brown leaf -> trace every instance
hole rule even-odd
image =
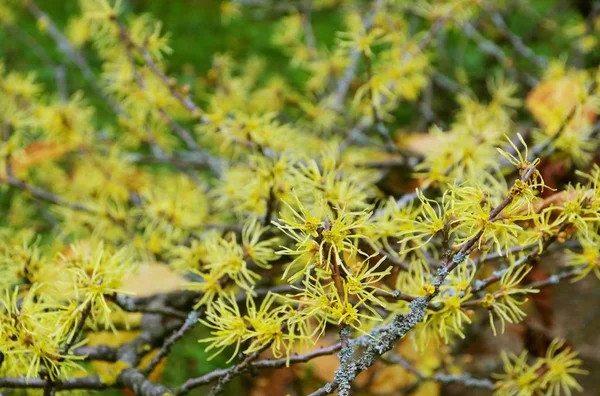
[[[123,291],[133,293],[138,296],[146,296],[159,293],[164,293],[181,289],[187,283],[186,279],[174,271],[167,265],[159,263],[145,263],[140,266],[139,270],[123,279],[122,286]]]
[[[396,134],[396,145],[402,149],[417,154],[424,155],[431,151],[431,148],[439,144],[441,136],[437,134],[427,133],[409,133],[404,132]]]
[[[544,126],[548,126],[548,120],[553,119],[556,114],[559,113],[566,115],[580,102],[580,98],[583,93],[581,85],[571,76],[565,76],[561,78],[544,81],[537,85],[529,94],[526,100],[526,106],[540,125]],[[582,110],[582,118],[579,120],[591,123],[595,121],[597,115],[592,105],[585,105]],[[571,125],[579,119],[575,118],[571,121]]]
[[[23,172],[32,167],[43,163],[47,161],[51,161],[60,158],[67,153],[75,149],[74,147],[67,145],[54,142],[36,141],[25,148],[23,155],[11,159],[11,164],[15,173]]]

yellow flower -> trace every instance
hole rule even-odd
[[[240,349],[242,343],[248,333],[246,323],[240,312],[238,305],[233,294],[223,295],[223,296],[207,306],[206,315],[206,320],[199,319],[200,322],[211,329],[211,336],[199,340],[199,342],[209,344],[206,348],[206,352],[216,349],[215,353],[208,358],[211,359],[220,354],[229,346],[235,345],[234,351],[228,362],[228,363],[236,357]]]
[[[494,375],[498,380],[496,383],[496,390],[494,394],[497,396],[533,396],[541,389],[541,380],[537,372],[542,366],[543,362],[538,360],[532,365],[528,365],[528,355],[526,351],[519,355],[509,354],[501,350],[501,357],[505,374],[498,374]]]
[[[572,251],[567,251],[568,259],[568,265],[574,267],[579,268],[583,267],[572,281],[578,281],[584,278],[592,272],[600,279],[600,252],[598,248],[600,242],[598,241],[597,235],[592,241],[582,240],[581,242],[583,250],[580,254]]]
[[[262,227],[255,217],[247,221],[242,230],[242,246],[244,251],[244,255],[251,259],[253,263],[263,268],[270,268],[269,261],[275,260],[279,257],[275,252],[274,248],[279,239],[275,237],[267,238],[261,238],[265,233],[269,232],[268,228]]]
[[[545,358],[543,360],[547,368],[542,377],[542,385],[546,390],[546,395],[561,395],[559,394],[571,395],[571,389],[581,392],[583,389],[578,383],[572,375],[588,374],[588,371],[582,369],[583,361],[578,358],[578,353],[565,344],[565,340],[557,340],[552,341],[546,352]]]
[[[492,294],[487,294],[481,304],[489,310],[489,318],[493,333],[497,336],[497,330],[494,321],[494,315],[501,320],[501,333],[504,333],[506,322],[513,323],[518,323],[524,319],[526,315],[519,307],[527,302],[527,298],[521,296],[536,293],[540,290],[535,289],[518,287],[523,279],[531,270],[531,266],[522,265],[518,266],[511,262],[510,267],[504,271],[499,283],[499,289]]]
[[[356,49],[369,58],[373,56],[372,47],[382,42],[385,34],[383,29],[376,27],[366,30],[359,15],[351,14],[347,21],[349,31],[338,33],[339,41],[339,47],[351,51]]]

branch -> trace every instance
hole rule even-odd
[[[217,369],[203,376],[191,379],[185,382],[177,392],[177,395],[183,395],[195,388],[214,382],[224,376],[234,368],[229,369]],[[319,348],[305,354],[289,356],[289,364],[304,363],[319,357],[333,354],[342,348],[339,342],[328,347]],[[279,359],[265,359],[254,362],[248,366],[246,371],[253,369],[273,369],[285,367],[288,365],[288,358],[281,358]],[[236,375],[242,373],[238,370]]]
[[[485,279],[476,281],[473,288],[473,294],[480,292],[490,285],[499,281],[508,270],[508,268],[500,271],[497,271],[492,275]],[[570,225],[569,223],[565,223],[560,226],[556,233],[545,239],[542,245],[542,253],[546,251],[548,247],[558,240],[558,235],[567,229]],[[534,249],[528,254],[515,262],[511,267],[518,267],[524,265],[540,256],[539,248]]]
[[[466,35],[474,41],[482,52],[495,58],[499,61],[501,65],[505,67],[518,77],[519,73],[514,67],[511,59],[509,59],[500,47],[491,41],[485,38],[475,27],[472,23],[466,22],[463,26],[463,30]],[[523,77],[525,83],[531,87],[537,85],[538,81],[535,77],[527,73],[523,72],[519,74]]]
[[[191,311],[181,328],[171,335],[165,342],[157,354],[148,365],[147,367],[142,370],[142,373],[147,376],[152,373],[152,372],[164,357],[166,357],[170,351],[173,345],[180,339],[190,330],[197,324],[198,320],[198,313],[195,311]]]
[[[446,384],[455,383],[459,383],[467,387],[483,388],[488,389],[494,389],[495,387],[493,383],[488,379],[481,379],[473,378],[469,373],[465,373],[457,375],[438,373],[430,376],[426,376],[410,364],[407,360],[400,356],[395,354],[389,354],[381,359],[384,361],[393,364],[398,364],[417,377],[417,384],[423,382],[431,381]]]
[[[6,24],[5,27],[12,35],[22,42],[33,51],[48,68],[54,71],[55,80],[58,93],[61,100],[67,100],[68,94],[66,79],[65,66],[62,64],[55,64],[46,50],[36,40],[23,30],[16,24]]]
[[[342,79],[338,81],[334,97],[333,108],[334,111],[339,112],[342,108],[343,104],[352,81],[357,72],[359,60],[361,59],[361,51],[359,48],[355,48],[351,51],[349,64],[344,73]],[[385,4],[385,0],[377,0],[372,3],[373,10],[367,15],[365,17],[363,21],[363,28],[367,33],[373,25],[375,16],[382,8]]]
[[[72,353],[75,356],[80,356],[85,357],[85,360],[97,360],[109,362],[116,362],[117,358],[118,348],[108,346],[104,345],[100,345],[96,346],[85,346],[79,347],[73,350]]]
[[[333,381],[311,394],[310,396],[323,396],[338,390],[340,395],[348,395],[351,384],[359,373],[369,368],[385,353],[391,350],[399,339],[403,338],[406,334],[425,318],[425,313],[430,301],[439,293],[440,287],[448,276],[460,263],[464,262],[477,245],[477,243],[485,231],[484,227],[472,238],[462,245],[461,249],[451,257],[447,256],[443,259],[437,274],[432,283],[435,288],[434,292],[428,296],[415,298],[409,305],[409,313],[396,315],[393,319],[392,324],[388,327],[378,331],[378,336],[367,341],[366,349],[360,358],[353,361],[337,370]],[[509,193],[499,205],[490,211],[488,218],[489,223],[495,221],[503,210],[513,201],[514,197]],[[522,175],[521,180],[527,182],[533,174],[535,166],[531,165]],[[350,348],[355,344],[351,342],[347,351],[343,350],[339,353],[350,353]]]
[[[156,314],[184,319],[187,317],[184,313],[163,303],[158,303],[157,300],[167,297],[161,294],[152,296],[150,302],[145,304],[143,298],[141,301],[126,295],[121,294],[117,294],[110,300],[126,312],[135,312],[152,314]],[[189,298],[196,298],[197,294],[195,294]],[[148,305],[154,306],[151,309]]]
[[[577,113],[578,108],[578,104],[575,104],[570,110],[569,112],[562,121],[556,133],[549,138],[533,147],[527,160],[530,158],[534,158],[539,157],[550,147],[552,143],[556,141],[569,125]],[[587,90],[586,94],[590,95],[593,94],[597,87],[597,82],[594,80],[590,85]],[[507,161],[502,164],[507,165]]]
[[[548,278],[530,283],[524,286],[524,288],[540,289],[541,288],[556,285],[562,281],[571,279],[581,274],[582,269],[587,267],[583,265],[581,266],[573,267],[573,268],[559,272],[548,277]]]
[[[154,61],[146,48],[136,44],[131,37],[122,21],[121,22],[116,15],[111,17],[119,31],[119,35],[124,42],[127,49],[133,49],[141,55],[145,63],[153,74],[160,79],[167,88],[172,96],[178,100],[184,108],[190,112],[194,118],[200,118],[201,112],[199,108],[187,94],[183,95],[177,86],[176,82],[161,71],[159,67]]]
[[[208,396],[216,396],[222,392],[224,385],[230,381],[236,376],[244,372],[249,370],[253,361],[257,359],[262,352],[270,347],[271,343],[269,343],[260,350],[256,351],[249,355],[240,363],[228,370],[224,375],[219,378],[217,383],[213,389],[209,392]]]
[[[56,390],[73,390],[77,389],[96,390],[104,390],[115,386],[111,386],[101,381],[99,377],[93,376],[82,377],[65,380],[58,380],[52,383]],[[35,378],[30,378],[0,377],[0,388],[23,389],[44,389],[48,386],[50,382],[46,380]]]
[[[21,190],[30,194],[35,198],[64,207],[68,208],[72,210],[86,213],[94,215],[102,215],[99,212],[81,203],[69,201],[53,193],[38,187],[29,184],[17,178],[12,173],[12,169],[9,173],[9,167],[7,167],[7,175],[4,180],[11,186]],[[110,218],[113,220],[117,220]]]
[[[537,55],[533,50],[526,46],[521,37],[511,32],[502,17],[498,12],[492,12],[491,17],[492,23],[508,38],[516,52],[533,63],[541,69],[545,69],[548,65],[548,61],[545,57]]]
[[[90,85],[106,102],[113,111],[119,115],[124,115],[123,111],[116,102],[113,101],[100,87],[97,83],[97,78],[84,56],[81,55],[61,32],[47,14],[41,10],[34,0],[26,0],[24,2],[27,9],[36,19],[46,22],[48,35],[54,40],[59,50],[78,67],[85,79]]]

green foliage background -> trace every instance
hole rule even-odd
[[[243,17],[234,19],[226,24],[222,23],[220,13],[221,0],[131,0],[124,2],[125,7],[135,14],[150,13],[163,22],[166,31],[171,33],[170,42],[173,52],[169,57],[170,75],[177,77],[182,84],[189,83],[193,88],[210,67],[215,54],[226,53],[239,62],[251,56],[260,56],[266,62],[264,76],[275,74],[282,76],[288,83],[298,86],[303,83],[305,75],[301,70],[290,67],[288,58],[272,43],[271,38],[278,16],[278,12],[244,8]],[[550,16],[558,25],[567,26],[582,21],[583,17],[575,7],[563,7],[560,0],[533,0],[528,2],[530,13],[515,12],[507,22],[511,31],[526,39],[531,49],[539,55],[547,57],[565,56],[571,59],[579,55],[570,52],[573,48],[566,37],[560,34],[550,38],[540,34],[539,24],[542,19],[537,20],[531,15]],[[481,52],[475,43],[463,34],[453,33],[444,38],[444,46],[434,49],[437,55],[436,62],[453,78],[458,70],[464,71],[474,92],[479,95],[485,95],[485,79],[500,69],[497,61]],[[54,72],[32,51],[7,31],[0,28],[0,54],[9,69],[35,71],[40,81],[54,89]],[[35,20],[25,10],[18,18],[19,26],[27,35],[39,37],[39,42],[57,64],[62,60],[68,68],[67,74],[69,92],[79,89],[89,89],[78,70],[63,57],[50,38],[41,36]],[[315,36],[320,46],[330,46],[336,39],[335,33],[343,28],[340,9],[332,8],[314,11],[310,17]],[[78,12],[78,2],[74,0],[39,0],[38,4],[59,27],[64,27],[71,16]],[[432,106],[442,117],[452,111],[453,98],[438,89]],[[410,124],[415,104],[407,104],[398,110],[397,119],[399,126]],[[524,72],[535,70],[533,65],[521,57],[515,56],[515,68]],[[510,58],[514,54],[514,50],[507,38],[500,38],[502,50]],[[597,64],[600,59],[600,54],[586,55],[586,64]],[[84,51],[93,66],[99,68],[99,62],[91,55],[92,51]],[[110,114],[104,103],[98,100],[94,105]],[[98,98],[93,93],[89,99]],[[415,24],[420,24],[419,20],[415,18]]]

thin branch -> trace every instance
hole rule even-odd
[[[9,32],[20,41],[30,48],[33,53],[50,69],[54,71],[55,80],[58,93],[61,100],[64,101],[68,98],[68,92],[66,78],[66,70],[64,64],[56,64],[42,45],[39,44],[36,40],[23,30],[16,24],[8,24],[4,25]]]
[[[577,111],[579,107],[579,104],[574,104],[571,108],[568,114],[564,118],[559,126],[557,131],[550,137],[544,141],[534,146],[530,152],[529,158],[527,160],[542,156],[547,149],[556,141],[567,128],[577,114]],[[589,96],[593,94],[597,87],[597,82],[594,80],[588,87],[586,92]],[[507,162],[503,162],[503,165],[507,165]]]
[[[302,16],[302,22],[304,35],[306,42],[307,47],[313,52],[317,52],[317,43],[312,26],[311,22],[312,6],[312,0],[304,0],[301,8]]]
[[[443,260],[432,283],[435,288],[434,292],[427,296],[415,298],[409,305],[409,312],[405,314],[399,314],[394,317],[391,325],[378,332],[377,336],[367,342],[366,348],[361,357],[344,367],[340,367],[336,372],[334,379],[323,387],[314,392],[309,396],[323,396],[334,392],[339,389],[341,395],[348,395],[351,384],[358,374],[372,366],[383,354],[391,350],[398,340],[402,338],[419,323],[424,320],[426,310],[431,300],[438,295],[442,284],[452,271],[461,263],[465,261],[470,254],[477,246],[479,240],[486,230],[482,228],[476,235],[463,244],[460,250],[450,258]],[[499,215],[514,199],[514,195],[508,194],[499,205],[490,211],[488,218],[489,223],[497,220]],[[531,165],[522,175],[521,180],[527,183],[535,170],[535,166]]]
[[[55,41],[59,50],[79,68],[84,78],[97,93],[103,99],[116,114],[123,115],[123,111],[117,103],[103,91],[97,83],[97,78],[91,67],[88,63],[84,56],[82,56],[62,33],[47,14],[36,4],[34,0],[28,0],[23,2],[28,10],[37,20],[42,20],[46,23],[49,36]]]
[[[480,257],[473,262],[477,268],[486,262],[496,260],[502,258],[506,258],[510,253],[510,255],[518,253],[532,249],[538,246],[537,243],[534,243],[526,245],[518,246],[514,246],[499,252],[494,251],[494,252],[480,256]]]
[[[130,153],[126,154],[126,160],[137,164],[150,164],[159,163],[168,164],[179,168],[198,169],[204,169],[209,168],[213,170],[220,167],[220,160],[209,155],[201,151],[193,152],[179,152],[171,154],[162,153],[158,154],[146,155],[138,153]]]
[[[164,357],[166,357],[171,350],[172,346],[186,334],[190,330],[197,324],[198,320],[198,313],[195,311],[191,311],[181,328],[171,335],[164,343],[159,351],[148,365],[148,366],[141,371],[145,376],[149,376],[152,372],[157,366]]]
[[[79,202],[73,202],[63,198],[51,192],[36,186],[31,185],[17,178],[12,173],[12,169],[9,173],[10,166],[7,166],[7,174],[4,179],[9,185],[29,194],[34,198],[73,210],[109,219],[113,223],[122,227],[126,226],[122,220],[117,218],[108,213],[102,213]]]
[[[109,385],[101,381],[99,377],[93,376],[87,377],[79,377],[66,380],[58,380],[53,383],[55,390],[74,390],[78,389],[83,390],[105,390],[116,385]],[[45,389],[48,385],[49,381],[36,378],[30,378],[0,377],[0,388],[23,389]]]
[[[513,65],[512,60],[508,58],[501,48],[497,45],[483,36],[472,23],[466,22],[463,26],[463,32],[474,41],[482,52],[496,58],[499,62],[516,76],[521,76],[526,84],[531,87],[537,85],[538,81],[535,77],[525,72],[518,72]]]
[[[473,294],[480,292],[492,284],[498,282],[508,270],[508,267],[506,269],[494,272],[492,275],[482,280],[476,281],[473,288]],[[558,240],[558,235],[569,227],[571,224],[565,223],[560,226],[556,233],[548,237],[546,237],[542,244],[541,253],[545,252],[550,246]],[[515,262],[511,267],[512,268],[518,267],[526,264],[540,256],[540,250],[536,247],[532,251]]]
[[[163,315],[169,317],[174,317],[182,319],[186,319],[187,315],[180,311],[165,304],[156,304],[156,302],[152,300],[146,304],[140,304],[134,299],[128,296],[121,294],[117,294],[111,300],[122,309],[127,312],[134,312]],[[162,297],[161,295],[156,295],[156,300]],[[195,294],[192,298],[196,298]]]
[[[293,355],[288,358],[272,359],[265,359],[253,362],[249,365],[248,370],[255,369],[275,369],[285,367],[289,364],[305,363],[313,359],[323,356],[332,355],[341,349],[341,343],[339,342],[328,347],[319,348],[307,353],[299,355]],[[203,385],[209,384],[226,375],[231,369],[217,369],[203,376],[187,380],[177,392],[177,395],[182,395],[186,394],[193,389]]]
[[[562,281],[571,279],[576,277],[581,274],[581,270],[587,266],[583,265],[582,266],[578,266],[565,270],[561,271],[546,278],[538,281],[532,282],[523,286],[522,289],[525,290],[532,289],[537,290],[541,288],[557,285]],[[477,298],[479,299],[470,300],[460,305],[466,308],[471,307],[475,307],[480,305],[484,302],[484,298]],[[495,298],[501,297],[503,293],[501,290],[494,293],[493,294]]]
[[[111,18],[119,30],[119,34],[128,49],[132,49],[139,53],[150,70],[167,88],[172,96],[180,102],[182,106],[190,112],[196,118],[200,118],[201,112],[199,108],[187,94],[182,94],[175,81],[162,72],[146,48],[135,43],[129,34],[126,27],[120,19],[115,15]]]
[[[534,289],[538,289],[559,284],[562,281],[571,279],[581,275],[581,271],[586,268],[586,264],[581,266],[576,266],[567,270],[564,270],[552,275],[545,279],[530,283],[522,287],[526,289],[530,288]]]
[[[225,384],[232,380],[236,376],[250,369],[252,362],[258,358],[261,352],[270,347],[270,343],[263,347],[262,349],[252,353],[246,357],[243,361],[230,369],[222,376],[218,379],[217,383],[207,396],[215,396],[221,393]]]
[[[351,51],[349,63],[340,81],[338,81],[334,96],[333,109],[337,112],[341,110],[343,105],[352,81],[353,80],[358,68],[358,64],[361,58],[361,49],[355,48]],[[372,11],[365,16],[363,20],[363,27],[366,33],[372,28],[376,14],[382,9],[385,4],[385,0],[377,0],[372,3]]]
[[[490,389],[494,389],[494,383],[488,379],[481,379],[473,378],[469,373],[455,374],[436,373],[430,376],[425,375],[414,367],[404,358],[396,354],[389,354],[381,358],[385,363],[398,364],[417,377],[417,383],[420,383],[430,381],[445,384],[458,383],[468,387]]]
[[[548,60],[544,57],[536,54],[533,50],[526,46],[521,37],[511,32],[501,15],[497,12],[492,12],[491,17],[492,23],[508,38],[516,52],[542,69],[545,69],[548,65]]]
[[[117,356],[118,348],[113,347],[104,345],[100,345],[96,346],[84,346],[76,348],[71,352],[73,356],[78,356],[85,357],[85,360],[97,360],[109,362],[114,362],[117,360]]]
[[[387,292],[383,290],[376,290],[374,294],[374,296],[381,297],[389,300],[402,301],[411,302],[417,299],[419,297],[411,295],[410,295],[403,293],[398,290],[394,290],[391,292]]]

